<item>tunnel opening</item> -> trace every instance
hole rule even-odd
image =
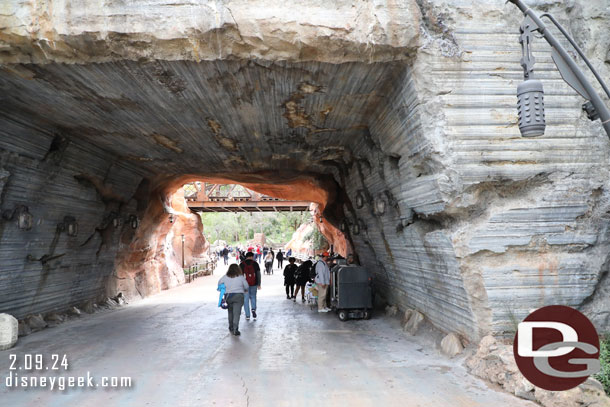
[[[309,216],[317,221],[311,222],[326,238],[336,252],[344,256],[354,251],[349,241],[349,233],[343,233],[334,224],[339,225],[342,220],[341,212],[343,195],[339,186],[330,177],[297,175],[281,182],[268,183],[269,174],[237,176],[233,174],[231,179],[215,177],[186,176],[165,180],[149,192],[146,205],[139,215],[140,221],[136,229],[127,229],[126,245],[119,251],[114,271],[107,282],[106,293],[110,298],[122,294],[127,298],[144,297],[184,283],[183,269],[192,265],[207,262],[210,255],[210,245],[214,243],[206,240],[201,217],[197,211],[214,211],[247,212],[246,208],[258,211],[277,209],[279,199],[288,199],[286,207],[310,212]],[[243,197],[220,198],[219,192],[228,191],[236,192],[238,186],[247,194],[256,195],[247,200]],[[236,180],[244,180],[239,184],[231,183]],[[252,227],[251,232],[253,239],[255,231]],[[303,256],[311,254],[302,252]]]

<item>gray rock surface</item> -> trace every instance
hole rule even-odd
[[[13,316],[4,313],[0,313],[0,352],[11,348],[17,343],[18,337],[18,321]]]
[[[33,7],[23,0],[8,0],[0,12],[0,129],[0,186],[2,211],[27,203],[35,222],[31,231],[20,231],[14,222],[6,222],[0,240],[4,279],[0,291],[0,309],[21,318],[115,296],[120,282],[135,295],[146,296],[171,286],[177,277],[166,271],[118,282],[114,267],[130,268],[130,255],[116,256],[142,237],[128,227],[111,225],[114,214],[142,216],[159,202],[156,188],[172,181],[221,175],[273,184],[310,176],[333,181],[327,219],[338,227],[344,215],[363,230],[347,236],[365,266],[374,271],[376,287],[390,305],[420,310],[433,325],[475,341],[490,333],[507,333],[534,308],[557,303],[583,309],[601,331],[609,330],[608,271],[610,244],[609,142],[598,122],[590,123],[581,110],[582,99],[559,78],[546,43],[535,39],[536,75],[545,84],[548,126],[544,137],[521,138],[517,126],[515,89],[522,79],[518,28],[522,17],[514,6],[501,0],[407,0],[400,2],[312,1],[282,4],[265,1],[193,2],[93,2],[87,5],[46,0]],[[572,31],[603,77],[610,77],[608,13],[605,0],[568,2],[544,1],[532,3],[537,12],[550,11]],[[161,237],[134,254],[152,261],[167,261]],[[57,233],[57,225],[69,214],[78,220],[79,236]],[[373,210],[372,202],[382,199],[387,203],[384,215]],[[359,194],[369,197],[361,208],[354,205]]]

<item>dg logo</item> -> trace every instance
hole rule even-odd
[[[534,311],[519,324],[513,345],[514,356],[518,367],[521,372],[532,384],[545,390],[558,391],[568,390],[577,386],[585,381],[589,375],[599,372],[600,368],[599,355],[599,337],[593,325],[586,316],[571,307],[563,306],[547,306]]]

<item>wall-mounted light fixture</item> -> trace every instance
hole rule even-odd
[[[352,233],[355,235],[359,235],[360,233],[360,226],[358,221],[355,221],[352,227]]]
[[[78,234],[78,224],[75,218],[71,216],[65,216],[62,223],[58,224],[57,226],[60,231],[66,231],[67,235],[71,237],[76,237]]]
[[[319,223],[323,223],[323,218],[321,215],[319,218]]]
[[[341,232],[345,233],[349,228],[349,224],[347,219],[344,219],[340,226],[340,228]]]
[[[365,203],[365,196],[363,191],[361,190],[359,191],[358,192],[356,198],[356,207],[359,209],[363,208]]]
[[[117,228],[119,228],[123,223],[123,221],[121,217],[117,214],[114,217],[112,222],[114,227]]]
[[[129,223],[132,229],[137,229],[139,225],[140,221],[138,217],[135,215],[130,215],[129,218]]]
[[[30,230],[33,225],[33,216],[29,212],[28,207],[24,205],[20,205],[16,207],[17,218],[17,222],[19,229],[24,230]]]
[[[518,100],[519,128],[523,137],[531,137],[543,135],[545,128],[543,93],[542,82],[533,78],[533,68],[535,60],[532,54],[531,44],[537,31],[551,46],[551,57],[565,82],[586,100],[583,109],[591,121],[600,119],[607,134],[610,138],[610,110],[571,56],[541,20],[544,16],[551,21],[572,46],[588,67],[600,84],[607,96],[610,97],[610,90],[577,44],[551,14],[542,14],[540,17],[521,0],[508,0],[519,8],[525,16],[520,29],[520,41],[522,49],[522,55],[521,64],[524,70],[524,82],[519,85],[517,90]]]
[[[169,222],[173,224],[174,220],[174,215],[175,214],[171,213],[169,215]]]
[[[6,220],[13,220],[17,215],[17,225],[20,230],[30,230],[33,225],[33,216],[29,212],[28,206],[22,205],[17,205],[13,211],[7,210],[2,213],[2,217]]]
[[[385,213],[386,209],[386,202],[384,198],[380,195],[381,196],[378,196],[374,203],[374,209],[376,214],[381,216]]]

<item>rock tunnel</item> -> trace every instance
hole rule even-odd
[[[119,2],[83,6],[54,0],[20,8],[19,1],[4,3],[0,16],[0,310],[21,319],[30,314],[57,311],[119,292],[143,297],[182,283],[173,247],[181,230],[202,228],[200,222],[179,202],[172,202],[171,193],[190,180],[203,179],[238,183],[281,198],[307,199],[324,205],[323,215],[336,230],[341,230],[364,266],[374,270],[379,294],[390,304],[419,310],[437,328],[475,340],[487,334],[507,332],[532,309],[549,304],[566,304],[583,310],[603,332],[609,327],[608,266],[610,196],[607,188],[609,143],[598,123],[590,123],[580,110],[581,99],[561,79],[541,41],[537,50],[539,74],[547,90],[548,129],[544,137],[523,139],[518,132],[515,89],[522,78],[518,37],[519,15],[501,1],[469,2],[420,1],[338,2],[332,10],[317,2],[298,2],[292,7],[264,2],[157,2],[144,8]],[[563,18],[587,50],[608,46],[607,19],[593,3],[580,2],[566,11],[550,1],[544,4]],[[196,254],[206,242],[198,238],[187,243],[188,256]],[[32,226],[20,224],[24,214],[31,214]],[[78,224],[77,235],[68,232],[70,221]],[[176,213],[180,221],[169,224],[168,213]],[[608,74],[609,61],[598,68]],[[132,229],[130,219],[140,223]]]

